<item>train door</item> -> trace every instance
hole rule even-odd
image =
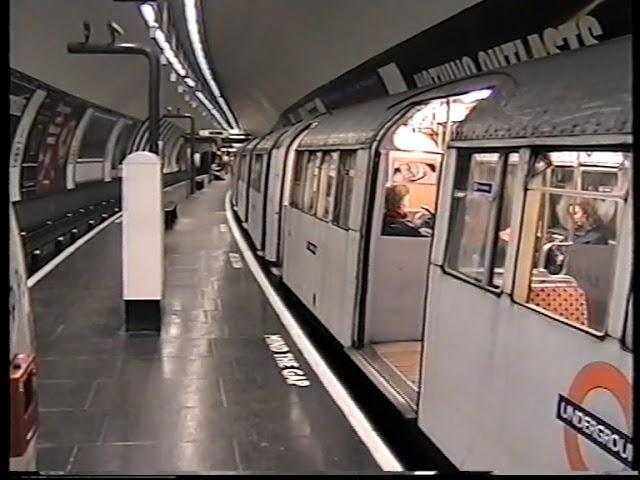
[[[265,188],[263,176],[265,168],[265,161],[268,165],[269,150],[265,152],[254,153],[248,189],[248,232],[259,255],[263,255],[263,243],[262,236],[264,192]]]
[[[268,194],[266,210],[265,241],[265,258],[277,265],[281,265],[283,257],[284,235],[283,207],[289,203],[288,190],[284,185],[290,185],[296,150],[306,131],[315,126],[318,122],[312,122],[295,125],[279,139],[272,152],[271,163],[268,172]]]
[[[621,472],[630,465],[632,355],[624,349],[629,317],[624,318],[631,287],[632,229],[630,174],[631,154],[598,142],[597,151],[573,147],[522,149],[501,148],[459,149],[447,160],[435,237],[427,309],[428,319],[424,339],[423,381],[418,412],[418,424],[460,469],[507,472],[583,470]],[[616,432],[617,440],[606,443],[605,438],[588,435],[593,431]],[[598,163],[597,178],[585,164]],[[465,422],[454,421],[464,411]]]
[[[242,150],[240,150],[235,157],[234,161],[232,165],[232,172],[233,200],[233,204],[237,211],[239,207],[239,198],[240,176],[243,166],[244,155]],[[196,157],[199,158],[199,152]]]
[[[253,152],[256,145],[260,139],[258,138],[251,141],[243,150],[242,156],[243,156],[239,173],[238,188],[238,206],[237,211],[242,223],[246,224],[248,220],[249,188],[250,178],[250,173],[253,161]]]
[[[479,100],[490,95],[490,89],[464,95],[434,100],[412,108],[388,130],[378,146],[379,159],[373,200],[364,306],[364,315],[359,326],[359,342],[366,359],[404,398],[415,411],[420,378],[425,303],[428,283],[427,274],[431,248],[431,241],[437,208],[439,173],[442,167],[444,153],[453,123],[462,120]]]

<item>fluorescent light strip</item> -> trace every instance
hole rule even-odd
[[[186,77],[187,71],[178,59],[175,53],[172,49],[169,43],[166,39],[166,36],[162,30],[156,29],[154,34],[154,38],[158,44],[162,51],[164,55],[172,66],[174,70],[180,77]]]
[[[185,11],[185,15],[190,38],[195,55],[204,77],[215,96],[218,103],[222,108],[233,129],[239,128],[234,115],[232,114],[213,77],[203,49],[202,43],[198,26],[196,5],[194,0],[184,0]],[[229,129],[226,125],[225,129]]]
[[[155,10],[153,6],[149,4],[143,4],[138,7],[149,28],[156,27],[158,26],[156,21]]]
[[[196,91],[194,94],[205,106],[215,117],[218,122],[223,129],[228,130],[229,128],[227,123],[225,122],[220,113],[211,103],[202,92]]]
[[[154,30],[153,37],[160,48],[163,54],[171,65],[176,74],[183,78],[184,83],[191,88],[196,87],[196,82],[191,78],[187,76],[188,72],[178,59],[170,44],[167,40],[166,34],[159,28],[156,19],[155,9],[150,3],[146,3],[139,6],[139,10],[149,28]],[[215,116],[218,123],[222,128],[228,129],[229,128],[217,109],[211,104],[201,92],[196,92],[196,96],[200,99],[209,111]],[[203,116],[206,116],[206,112],[202,111]]]

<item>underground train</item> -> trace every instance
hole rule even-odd
[[[623,472],[632,470],[632,226],[631,37],[627,36],[586,48],[480,74],[440,86],[405,92],[334,111],[252,140],[237,153],[231,185],[231,203],[257,254],[349,353],[351,357],[460,469],[502,472],[545,471]]]

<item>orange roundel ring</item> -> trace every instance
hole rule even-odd
[[[591,391],[598,388],[605,389],[614,396],[623,410],[629,430],[632,428],[631,385],[624,374],[617,367],[605,362],[593,362],[582,368],[575,378],[569,390],[568,397],[575,402],[580,405]],[[570,466],[572,470],[587,471],[589,470],[579,447],[577,432],[566,426],[564,426],[564,437],[565,449]]]

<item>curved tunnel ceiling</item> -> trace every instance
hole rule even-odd
[[[403,0],[202,0],[202,6],[210,56],[216,69],[217,78],[229,102],[245,128],[256,133],[265,132],[275,123],[280,112],[311,91],[377,54],[475,4],[479,0],[449,0],[445,1]]]
[[[243,127],[255,134],[264,134],[274,125],[280,112],[311,91],[371,57],[471,6],[480,0],[450,0],[443,2],[420,0],[204,0],[200,2],[208,57],[216,80]],[[121,41],[152,43],[135,3],[124,3],[105,0],[10,0],[10,65],[15,68],[75,95],[138,118],[145,118],[147,110],[146,89],[147,67],[143,58],[130,57],[70,55],[66,51],[66,42],[82,40],[82,20],[91,21],[94,33],[91,39],[107,41],[106,22],[112,19],[126,30]],[[215,128],[198,112],[194,112],[169,80],[169,67],[163,67],[162,106],[180,107],[184,113],[194,113],[200,128]],[[170,0],[169,5],[173,11],[182,10],[182,1]],[[181,41],[188,41],[184,29],[180,28]],[[189,44],[184,44],[185,53],[190,52]],[[194,61],[190,69],[199,70]],[[181,24],[184,16],[176,15]]]
[[[10,0],[10,66],[63,90],[98,104],[140,119],[147,118],[148,65],[143,57],[104,55],[71,55],[66,52],[66,43],[83,41],[83,21],[87,19],[92,25],[91,42],[107,43],[109,37],[106,25],[112,19],[126,31],[119,41],[126,42],[139,42],[157,48],[149,37],[147,28],[134,3],[120,3],[109,0]],[[161,112],[167,107],[194,115],[197,128],[217,128],[202,113],[192,108],[184,99],[184,94],[178,92],[176,83],[170,81],[170,67],[166,66],[162,68],[161,91]],[[187,122],[176,120],[181,127],[188,129]]]

